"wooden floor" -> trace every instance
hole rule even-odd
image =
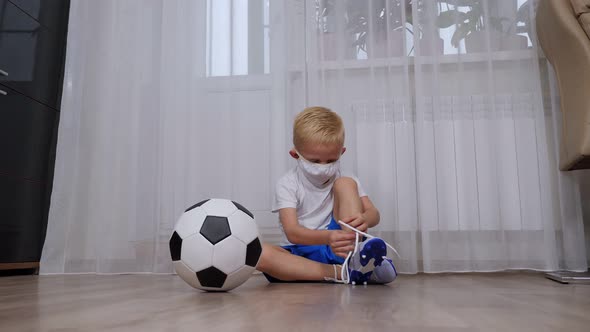
[[[170,275],[135,275],[101,276],[88,275],[0,277],[0,331],[197,331],[278,331],[291,330],[314,331],[358,331],[362,330],[397,331],[590,331],[590,286],[562,285],[544,278],[542,274],[526,273],[501,273],[497,274],[462,274],[401,276],[393,284],[386,286],[357,286],[326,284],[268,284],[262,276],[256,274],[246,284],[228,293],[206,293],[191,289],[179,277]]]

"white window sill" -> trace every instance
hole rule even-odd
[[[360,60],[339,60],[316,62],[312,62],[308,63],[308,70],[326,70],[330,71],[348,69],[363,69],[410,66],[421,65],[433,65],[442,64],[440,65],[467,63],[477,63],[496,62],[517,61],[531,59],[535,57],[544,58],[533,49],[527,49],[525,50],[501,51],[490,53],[478,53],[452,54],[432,56],[416,56],[404,57],[384,58]],[[289,72],[294,73],[300,73],[305,69],[303,64],[289,66]]]

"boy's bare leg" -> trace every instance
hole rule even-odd
[[[333,211],[335,220],[342,220],[362,213],[362,203],[359,195],[356,181],[349,177],[341,177],[336,180],[333,186],[334,202],[334,209]]]
[[[280,247],[266,244],[263,244],[263,251],[257,269],[278,279],[286,281],[305,280],[314,280],[323,281],[325,277],[334,278],[334,266],[330,264],[324,264],[291,254],[286,250]],[[334,199],[334,219],[340,220],[354,216],[362,213],[362,203],[359,196],[356,181],[348,177],[343,177],[336,180],[333,187]],[[341,267],[337,265],[336,276],[340,276]]]
[[[262,254],[258,263],[257,269],[278,279],[285,281],[294,281],[298,280],[315,281],[325,281],[324,277],[335,278],[334,266],[330,264],[324,264],[291,254],[286,250],[278,246],[263,244]],[[340,274],[340,266],[337,266],[336,272],[338,277]]]

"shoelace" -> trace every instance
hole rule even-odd
[[[355,245],[353,251],[350,251],[347,256],[342,265],[340,279],[338,279],[337,273],[337,269],[335,264],[333,264],[334,272],[334,278],[324,277],[324,280],[338,283],[349,284],[350,282],[350,276],[348,272],[348,263],[353,254],[355,254],[358,250],[359,237],[361,236],[357,233],[361,231],[355,230],[357,229],[352,228],[355,232]],[[349,224],[345,226],[350,227]]]
[[[353,251],[349,252],[342,266],[341,273],[341,279],[335,281],[347,284],[350,283],[350,276],[348,272],[348,267],[350,259],[354,254],[358,252],[359,237],[362,235],[368,238],[375,238],[375,236],[370,235],[355,228],[339,220],[338,223],[343,226],[347,227],[355,232],[355,245]],[[395,248],[389,244],[387,242],[383,241],[386,245],[388,247],[395,253],[397,257],[401,258],[401,257]],[[336,277],[336,271],[335,274]]]

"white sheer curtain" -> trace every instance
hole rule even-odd
[[[72,0],[66,69],[53,194],[41,269],[43,273],[77,273],[172,272],[167,242],[176,218],[189,204],[207,197],[227,197],[240,202],[254,212],[264,241],[275,242],[279,231],[277,217],[269,212],[275,180],[293,164],[288,157],[292,117],[306,106],[322,104],[340,113],[346,122],[348,148],[342,166],[357,173],[383,217],[375,233],[395,245],[402,255],[396,262],[401,272],[482,271],[513,269],[587,269],[579,185],[584,172],[560,173],[557,169],[559,127],[559,103],[551,72],[535,41],[534,6],[519,0],[487,1],[316,0],[114,1]]]

